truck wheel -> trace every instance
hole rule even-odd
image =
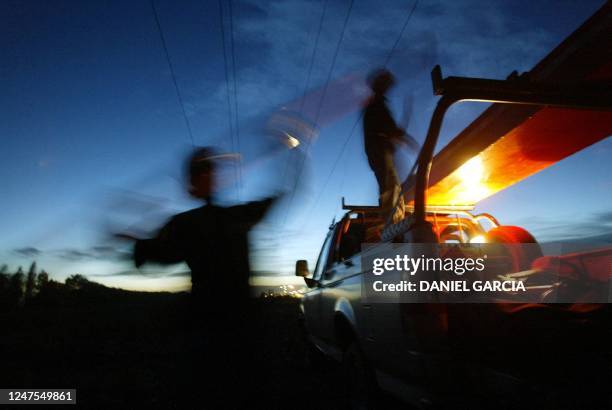
[[[542,250],[533,236],[523,228],[515,226],[499,226],[490,230],[485,236],[486,241],[489,243],[512,244],[533,244],[526,247],[512,246],[508,247],[507,252],[511,258],[513,271],[516,272],[529,269],[531,268],[531,264],[534,260],[543,255]]]
[[[310,367],[317,371],[325,371],[329,370],[330,365],[329,360],[311,341],[307,341],[307,357],[308,363]]]
[[[323,371],[328,370],[329,366],[329,360],[322,351],[318,349],[310,339],[305,324],[304,319],[300,318],[298,322],[306,352],[306,356],[307,366],[314,369],[318,371]]]
[[[343,372],[343,376],[346,386],[346,396],[348,408],[353,409],[371,410],[375,408],[375,404],[378,396],[378,389],[375,377],[374,372],[357,343],[353,341],[344,352],[342,362]]]

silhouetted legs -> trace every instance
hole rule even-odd
[[[393,207],[397,202],[397,208],[392,217],[393,222],[399,222],[404,217],[404,205],[403,196],[400,197],[401,190],[398,176],[396,172],[393,160],[393,154],[389,151],[385,151],[379,156],[372,156],[368,158],[370,166],[374,172],[379,186],[379,200],[383,213],[387,215],[393,211]]]

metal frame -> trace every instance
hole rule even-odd
[[[374,205],[354,205],[346,204],[345,202],[345,198],[343,197],[342,196],[341,201],[342,209],[345,210],[358,212],[359,211],[368,212],[372,212],[379,211],[381,207],[379,206],[381,205],[372,206]]]
[[[414,205],[414,224],[420,224],[426,222],[426,194],[434,151],[436,147],[444,116],[452,104],[462,101],[474,101],[510,104],[537,105],[561,108],[567,108],[593,110],[612,110],[612,88],[603,86],[579,85],[558,86],[546,84],[534,84],[514,73],[506,80],[496,80],[476,78],[456,77],[443,78],[440,66],[436,64],[431,74],[434,95],[441,95],[431,119],[430,124],[425,141],[417,159],[417,166]]]

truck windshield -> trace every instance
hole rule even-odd
[[[330,244],[334,235],[335,229],[329,231],[320,252],[313,275],[313,280],[320,280],[323,272],[328,264],[330,253]]]

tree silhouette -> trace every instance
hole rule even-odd
[[[0,267],[0,307],[4,308],[8,306],[9,300],[8,290],[9,286],[9,275],[7,274],[8,268],[6,264],[5,264]]]
[[[48,285],[49,281],[49,276],[47,272],[43,269],[38,275],[37,277],[36,286],[38,292],[40,292]]]
[[[31,265],[27,275],[25,286],[25,302],[31,300],[34,295],[37,275],[36,270],[36,262],[34,261]]]
[[[6,264],[5,264],[0,267],[0,292],[4,292],[6,290],[9,281],[8,268]]]
[[[76,274],[69,276],[63,283],[50,279],[48,274],[44,269],[37,273],[37,265],[35,261],[31,265],[26,276],[23,271],[21,265],[15,273],[10,274],[6,264],[0,266],[0,310],[13,309],[25,305],[51,306],[74,302],[80,298],[104,298],[108,289],[104,285],[88,280],[84,275]]]
[[[85,288],[87,288],[90,284],[91,282],[84,276],[80,274],[75,274],[65,279],[65,284],[69,289],[78,290]]]
[[[24,289],[24,275],[21,265],[17,271],[10,277],[8,287],[8,299],[9,303],[13,306],[17,306],[21,305],[23,301]]]

